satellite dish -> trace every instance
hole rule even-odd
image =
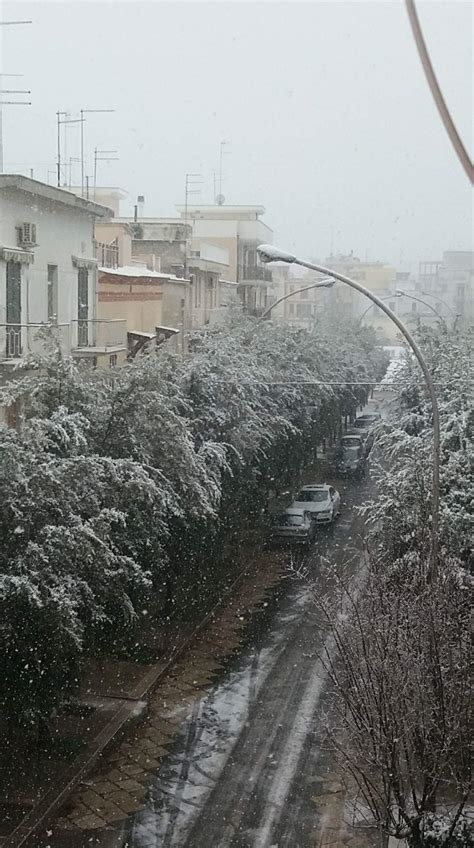
[[[218,194],[215,199],[216,204],[220,206],[224,205],[225,201],[225,198],[223,194]]]

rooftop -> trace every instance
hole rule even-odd
[[[175,276],[175,275],[150,270],[145,266],[124,266],[111,268],[105,267],[99,267],[99,271],[111,275],[136,277],[158,278],[156,279],[168,280],[172,282],[178,282],[189,283],[188,279]]]
[[[112,210],[106,207],[81,197],[65,189],[50,185],[26,176],[18,174],[0,174],[0,190],[9,189],[13,189],[27,194],[36,196],[72,207],[82,212],[99,217],[110,217],[114,214]]]
[[[257,218],[265,213],[265,207],[260,205],[227,205],[205,204],[188,204],[187,213],[189,217],[197,217],[201,216],[205,218],[208,216],[212,218],[231,218],[235,215],[247,214]],[[176,208],[182,216],[186,213],[185,205],[177,205]]]

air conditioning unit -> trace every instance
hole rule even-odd
[[[37,245],[36,234],[36,225],[28,222],[24,222],[18,229],[18,242],[20,246],[27,247],[32,247]]]

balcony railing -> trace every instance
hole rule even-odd
[[[96,348],[107,352],[110,348],[127,347],[127,327],[125,319],[80,319],[72,322],[72,345],[73,349],[79,349]]]
[[[241,265],[239,268],[239,284],[251,283],[252,281],[271,282],[272,280],[272,273],[270,269],[262,265]]]
[[[65,353],[70,349],[70,324],[47,323],[38,323],[20,324],[8,323],[0,324],[0,361],[7,362],[21,359],[26,356],[34,354],[41,355],[47,352],[49,343],[58,344]]]
[[[38,323],[20,324],[6,323],[0,324],[0,363],[15,363],[30,355],[43,355],[47,353],[49,346],[58,344],[65,355],[69,355],[78,351],[107,352],[127,347],[127,328],[125,319],[108,320],[102,319],[91,320],[79,319],[69,323]]]
[[[116,268],[119,264],[119,248],[117,238],[113,242],[107,243],[96,241],[94,242],[95,250],[95,256],[98,262],[99,266],[110,268]]]

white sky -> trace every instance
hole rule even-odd
[[[325,258],[331,249],[390,262],[401,268],[413,268],[419,260],[438,259],[444,249],[471,249],[472,216],[469,186],[435,110],[419,62],[402,0],[363,2],[210,2],[134,2],[67,0],[60,2],[4,0],[0,19],[33,19],[33,26],[3,27],[2,71],[25,74],[22,80],[4,80],[3,88],[31,88],[32,107],[4,107],[5,170],[26,173],[33,167],[35,178],[53,182],[56,153],[56,110],[69,110],[74,118],[81,108],[114,108],[114,115],[90,115],[85,126],[87,173],[93,175],[93,149],[118,149],[119,161],[100,164],[98,183],[123,187],[131,195],[124,211],[130,213],[138,193],[146,195],[146,214],[169,215],[183,199],[186,171],[203,174],[202,195],[191,200],[212,203],[221,139],[230,141],[224,160],[223,192],[228,203],[262,203],[267,209],[265,220],[275,231],[275,242],[283,248],[310,257]],[[465,143],[471,148],[472,104],[472,14],[470,2],[418,2],[420,18],[445,96]],[[68,129],[68,156],[79,156],[79,124]],[[81,174],[76,164],[76,184]]]

